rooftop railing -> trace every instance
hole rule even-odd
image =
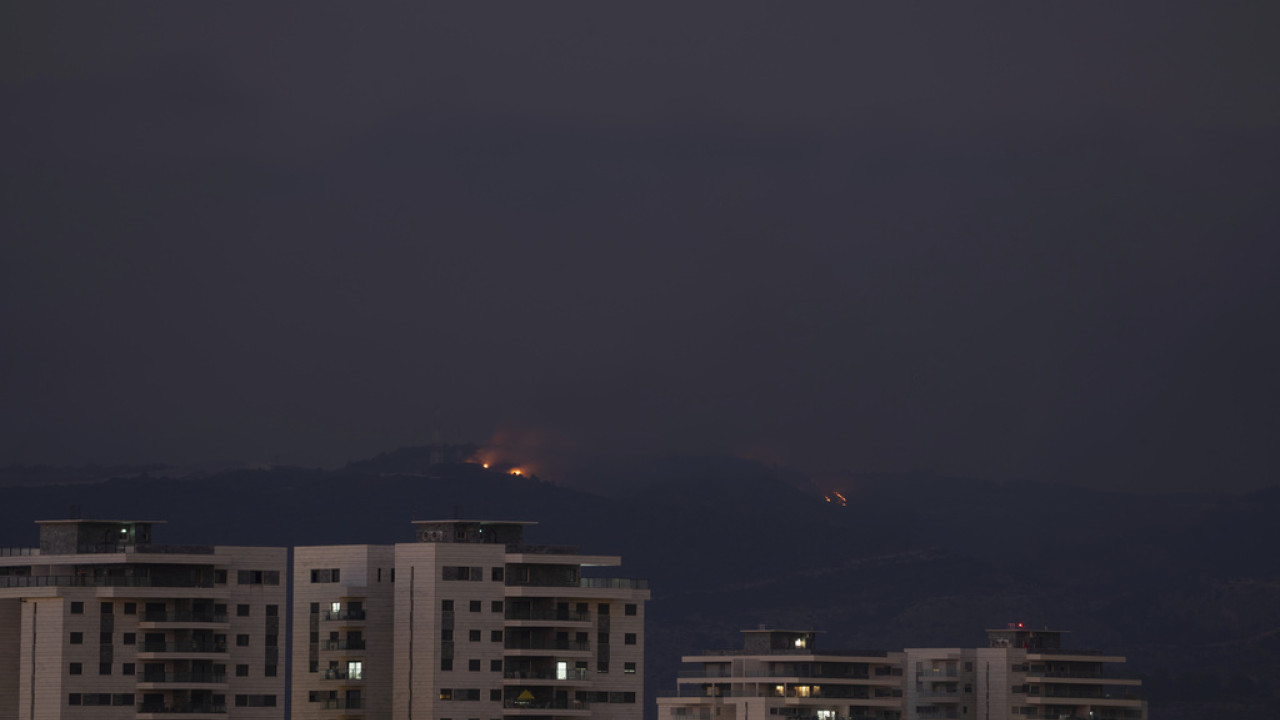
[[[184,581],[171,578],[67,576],[63,575],[50,575],[48,576],[0,576],[0,588],[25,587],[176,587],[209,588],[214,586],[212,580],[190,580]]]

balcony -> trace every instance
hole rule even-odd
[[[590,622],[589,613],[581,613],[573,611],[549,610],[518,610],[508,607],[503,618],[509,621],[538,621],[561,622]]]
[[[527,639],[507,637],[504,642],[504,648],[508,650],[538,650],[580,652],[590,652],[590,643],[564,640],[548,639],[544,640],[534,639]]]
[[[200,641],[171,642],[170,643],[148,642],[143,644],[138,651],[139,655],[150,653],[187,654],[227,653],[227,645],[223,643]]]
[[[525,680],[568,681],[584,681],[589,679],[590,674],[587,669],[572,668],[563,673],[552,670],[506,670],[503,674],[504,680],[514,680],[518,681]]]
[[[200,579],[178,580],[172,578],[122,577],[98,577],[71,575],[47,575],[45,576],[0,576],[0,588],[63,587],[118,587],[141,588],[213,588],[214,584],[211,579]]]
[[[202,672],[148,672],[141,675],[140,684],[151,683],[197,684],[227,684],[227,677],[226,673]]]
[[[363,672],[351,673],[347,670],[339,669],[325,669],[322,674],[322,679],[327,680],[337,680],[353,682],[363,682]]]
[[[209,612],[196,613],[190,612],[146,612],[139,620],[139,626],[141,627],[147,624],[228,624],[228,616],[224,613],[217,614]]]
[[[341,611],[327,611],[322,614],[322,619],[326,621],[363,621],[367,618],[364,610],[343,610]]]
[[[576,714],[587,715],[590,711],[590,703],[585,701],[564,698],[556,699],[536,699],[524,701],[513,698],[506,698],[503,703],[504,710],[513,711],[513,714],[520,714],[520,711],[526,711],[530,714],[549,714],[544,711],[550,710],[559,711],[552,714]]]
[[[193,714],[226,714],[226,704],[200,703],[144,703],[138,705],[137,713],[141,714],[153,714],[157,715],[170,714],[188,715]]]
[[[335,651],[366,650],[366,642],[363,640],[327,640],[320,642],[320,650],[327,651]]]
[[[355,698],[351,699],[346,699],[339,698],[335,699],[323,699],[313,703],[321,709],[331,710],[332,709],[346,709],[355,710],[362,709],[362,699]]]

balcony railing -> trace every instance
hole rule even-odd
[[[575,611],[545,610],[523,610],[513,609],[509,607],[504,616],[506,620],[562,621],[567,622],[585,622],[590,620],[589,613],[580,613]]]
[[[222,643],[190,641],[169,643],[155,642],[145,642],[142,646],[140,652],[149,653],[160,653],[164,652],[183,653],[191,652],[202,653],[227,653],[227,645]]]
[[[553,670],[506,670],[502,676],[506,679],[533,680],[587,680],[590,672],[584,668],[572,668],[563,673]]]
[[[503,704],[504,709],[514,709],[518,710],[533,709],[586,710],[590,707],[590,702],[573,699],[537,699],[525,701],[514,698],[506,698]]]
[[[34,556],[39,554],[39,549],[30,547],[0,547],[0,557]]]
[[[208,588],[214,587],[212,580],[178,580],[170,578],[123,577],[103,577],[51,575],[47,576],[0,576],[0,588],[29,587],[145,587]]]
[[[224,613],[217,614],[213,613],[169,612],[145,612],[141,619],[144,622],[160,622],[177,623],[182,622],[227,624],[228,616]]]
[[[347,670],[341,669],[325,669],[322,676],[326,680],[351,680],[360,681],[364,680],[363,672],[351,673]]]
[[[336,612],[332,611],[327,611],[322,614],[322,618],[327,621],[348,620],[366,620],[366,614],[364,610],[344,610]]]
[[[579,587],[597,589],[621,589],[642,590],[649,589],[649,585],[648,580],[638,579],[616,578],[582,578],[579,582]]]
[[[322,709],[362,709],[362,699],[358,698],[347,699],[337,698],[335,699],[325,699],[317,701],[317,705]]]
[[[202,703],[143,703],[138,705],[138,713],[186,713],[223,714],[227,712],[225,704]]]
[[[142,675],[142,682],[151,683],[205,683],[224,684],[228,681],[226,673],[202,672],[147,672]]]
[[[551,650],[574,651],[590,651],[590,643],[562,640],[540,640],[515,638],[507,637],[504,642],[504,648],[514,650]]]
[[[366,646],[365,640],[327,640],[320,643],[320,649],[328,651],[341,650],[364,650]]]

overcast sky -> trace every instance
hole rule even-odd
[[[821,472],[924,469],[988,478],[1062,481],[1140,490],[1255,487],[1276,482],[1280,158],[1279,13],[1273,3],[766,4],[646,3],[205,3],[5,3],[0,20],[0,463],[259,461],[325,466],[437,438],[498,442],[563,474],[603,459],[672,453],[731,453]]]

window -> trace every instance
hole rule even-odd
[[[83,632],[70,632],[70,644],[83,644]]]
[[[235,675],[238,677],[248,677],[249,671],[249,666],[246,664],[237,664],[235,667]]]
[[[575,642],[579,645],[586,645],[588,642],[588,633],[584,632],[577,632],[575,635]]]
[[[452,689],[446,688],[441,688],[439,692],[439,700],[452,700]]]
[[[597,607],[597,615],[609,615],[610,611],[610,605],[606,603],[600,603]]]
[[[502,672],[502,660],[490,660],[490,672]]]
[[[600,674],[607,674],[609,671],[609,663],[606,661],[598,661],[597,664],[597,668],[596,672]]]
[[[624,662],[624,674],[636,674],[636,662]]]
[[[609,633],[605,632],[599,632],[597,639],[597,643],[602,645],[610,643],[610,637]]]
[[[469,641],[473,642],[477,642],[481,640],[481,631],[478,629],[473,629],[469,631]]]
[[[70,663],[69,670],[69,675],[82,675],[82,663]]]
[[[624,614],[627,616],[633,616],[637,615],[637,605],[632,603],[624,604]]]
[[[441,636],[441,640],[444,642],[449,642],[453,640],[453,629],[442,629],[440,632]]]
[[[620,703],[635,704],[635,692],[608,692],[608,703]]]
[[[236,639],[236,645],[240,647],[245,647],[249,646],[250,635],[246,634],[237,634]]]
[[[70,603],[70,614],[83,614],[84,610],[84,602],[74,601]]]
[[[227,570],[223,569],[214,569],[214,580],[215,584],[227,584]]]
[[[239,570],[237,574],[237,580],[240,585],[279,585],[279,571],[275,570]],[[336,576],[332,581],[337,582]]]
[[[491,580],[497,582],[504,581],[505,571],[504,567],[491,567]]]
[[[490,689],[490,701],[502,701],[502,690],[498,689]]]
[[[473,672],[477,672],[481,670],[481,661],[478,659],[472,659],[468,661],[468,670]]]
[[[442,569],[442,579],[448,581],[478,581],[483,580],[483,568],[479,567],[457,566],[444,566]]]
[[[113,614],[113,603],[109,602],[101,602],[100,607],[101,614]]]
[[[377,583],[382,581],[382,577],[383,569],[381,568],[377,568],[376,575],[376,579]]]
[[[123,633],[122,638],[122,644],[127,645],[132,645],[136,644],[136,633]]]
[[[491,601],[491,612],[498,613],[503,612],[503,601],[500,600],[496,601]]]
[[[247,604],[237,604],[237,617],[246,617],[250,616],[250,606]]]
[[[309,662],[309,667],[308,672],[313,673],[318,673],[318,661],[313,660]]]
[[[125,602],[123,610],[124,614],[135,615],[137,611],[137,604],[133,602]]]
[[[104,663],[100,663],[99,668],[99,675],[112,675],[112,665],[109,661]]]
[[[624,633],[624,644],[629,645],[637,645],[637,633]]]
[[[482,602],[479,600],[472,600],[469,604],[469,612],[482,612]]]
[[[100,635],[100,644],[107,645],[112,644],[112,632],[101,632]]]
[[[453,667],[452,660],[451,658],[441,658],[441,671],[452,671]]]
[[[492,630],[490,634],[490,638],[491,642],[503,642],[503,630]]]
[[[270,633],[265,636],[265,647],[278,647],[278,634]]]
[[[311,631],[309,634],[309,643],[319,643],[319,631]]]
[[[122,663],[122,675],[136,675],[136,667],[134,663]]]
[[[441,600],[441,609],[446,612],[450,612],[454,610],[454,604],[453,600]]]
[[[266,606],[266,617],[278,617],[279,606],[274,604],[270,604]]]
[[[363,679],[363,673],[362,671],[363,661],[347,661],[347,678],[354,680],[358,680]]]
[[[72,693],[68,695],[68,705],[75,706],[80,706],[82,703],[82,697],[80,693]]]
[[[340,582],[340,568],[330,568],[326,569],[312,569],[310,572],[310,583],[333,583]]]

